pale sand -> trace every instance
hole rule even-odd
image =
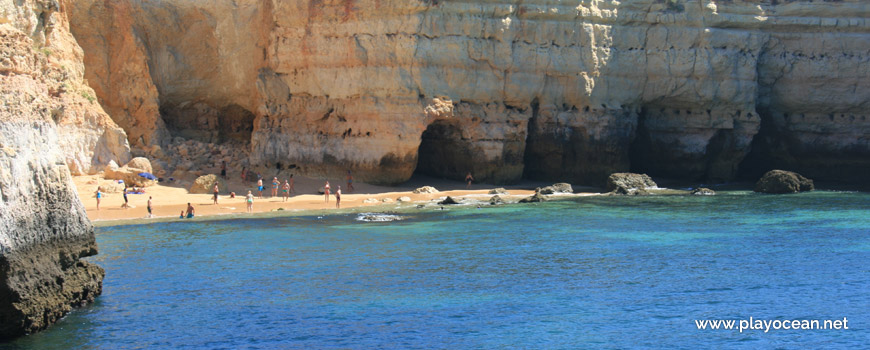
[[[330,211],[335,210],[335,196],[331,193],[328,204],[322,194],[316,194],[319,188],[323,186],[323,180],[300,177],[295,178],[294,192],[289,200],[285,201],[280,197],[270,198],[271,188],[271,179],[264,179],[264,199],[258,199],[255,184],[243,184],[240,180],[231,178],[228,183],[231,190],[236,192],[236,198],[230,198],[228,189],[221,189],[219,204],[213,205],[211,194],[190,194],[186,188],[163,184],[147,187],[145,194],[128,194],[130,209],[122,209],[123,199],[122,193],[103,193],[100,210],[96,209],[95,193],[98,183],[106,183],[99,175],[91,176],[75,176],[74,181],[81,200],[84,204],[89,218],[93,221],[146,219],[147,215],[147,197],[152,196],[153,213],[155,218],[177,218],[190,202],[194,206],[196,217],[246,213],[245,196],[250,189],[255,196],[253,209],[255,213],[271,212],[279,208],[287,210]],[[341,208],[345,209],[358,207],[383,205],[383,202],[371,203],[362,203],[369,198],[380,199],[391,198],[394,205],[398,197],[406,196],[411,198],[411,204],[429,203],[433,200],[447,196],[458,197],[471,196],[480,200],[488,200],[491,196],[488,191],[499,186],[474,183],[470,189],[465,189],[465,184],[460,182],[425,178],[415,178],[405,184],[395,187],[378,186],[361,183],[354,183],[355,191],[348,194],[345,181],[330,181],[333,192],[340,184],[342,188]],[[529,184],[523,186],[513,186],[508,189],[509,197],[525,197],[534,194],[533,188],[542,184]],[[413,190],[428,184],[442,191],[437,193],[427,194],[413,194]],[[585,193],[580,195],[594,195],[594,193]]]

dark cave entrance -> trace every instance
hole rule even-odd
[[[250,142],[254,126],[255,115],[248,110],[236,104],[232,104],[219,109],[213,107],[205,103],[201,102],[192,104],[176,105],[165,105],[160,107],[160,114],[172,136],[195,140],[208,143],[246,143]]]
[[[462,137],[462,133],[458,123],[442,119],[436,121],[429,125],[422,135],[421,143],[418,149],[418,160],[415,173],[441,178],[455,180],[463,180],[468,172],[473,171],[473,162],[467,142]]]

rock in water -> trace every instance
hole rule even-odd
[[[92,302],[102,291],[103,269],[80,258],[96,255],[97,249],[93,228],[72,183],[70,166],[75,173],[92,173],[110,160],[124,162],[130,159],[126,136],[103,111],[94,98],[94,91],[83,82],[81,51],[68,29],[63,6],[56,1],[21,0],[0,3],[4,19],[0,32],[0,100],[4,101],[0,106],[0,339],[6,339],[42,330],[60,319],[74,307]],[[82,187],[83,192],[94,192],[97,185]]]
[[[766,173],[756,184],[754,191],[756,192],[777,194],[794,193],[814,190],[814,185],[813,180],[808,179],[797,173],[783,170],[771,170]]]
[[[645,190],[648,188],[654,188],[658,186],[647,174],[625,173],[613,173],[608,177],[607,184],[607,191],[617,194],[633,194],[638,190]]]
[[[490,194],[497,195],[508,194],[507,190],[506,190],[503,188],[496,188],[491,190],[487,193]]]
[[[491,197],[489,201],[490,205],[497,205],[504,204],[504,202],[502,198],[498,195],[495,195]]]
[[[519,201],[519,203],[528,203],[543,202],[547,200],[545,196],[542,195],[541,190],[542,189],[536,189],[536,190],[535,194],[529,197],[524,198]]]
[[[424,186],[419,188],[418,188],[413,191],[414,194],[435,193],[440,192],[435,188],[431,186]]]
[[[458,204],[460,203],[448,195],[445,199],[439,202],[438,203],[438,204],[443,205],[453,205]]]
[[[227,193],[228,188],[226,182],[222,178],[218,176],[213,174],[209,174],[198,177],[191,186],[188,193],[197,194],[212,194],[215,182],[217,182],[221,193]],[[266,190],[264,188],[264,193]]]
[[[708,188],[697,188],[693,190],[692,190],[691,194],[694,195],[716,195],[715,191],[712,190]]]

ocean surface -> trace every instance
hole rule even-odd
[[[94,304],[75,311],[48,330],[0,346],[9,349],[625,349],[858,349],[870,347],[870,193],[820,192],[791,195],[763,195],[733,191],[713,197],[592,197],[539,204],[427,211],[412,209],[397,212],[405,220],[392,222],[361,222],[358,213],[212,221],[189,221],[97,228],[100,254],[92,259],[107,270],[103,293]],[[849,330],[698,330],[695,319],[766,320],[847,319]]]

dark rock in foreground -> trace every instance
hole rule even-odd
[[[804,177],[794,172],[779,170],[771,170],[766,173],[756,184],[754,191],[756,192],[777,194],[794,193],[814,190],[814,185],[813,180]]]
[[[528,203],[543,202],[547,200],[546,197],[541,194],[541,188],[537,189],[536,190],[535,194],[529,197],[521,199],[518,203]]]
[[[650,194],[645,189],[657,187],[657,185],[647,174],[623,173],[614,173],[609,176],[607,182],[607,191],[615,194],[638,195]]]
[[[498,195],[493,195],[495,196],[491,197],[489,201],[490,205],[497,205],[504,204],[504,202],[502,198]]]
[[[458,204],[460,203],[448,195],[445,199],[439,202],[438,203],[438,204],[443,205],[451,205]]]
[[[692,190],[691,194],[694,195],[716,195],[715,191],[712,190],[708,188],[697,188],[693,190]]]

